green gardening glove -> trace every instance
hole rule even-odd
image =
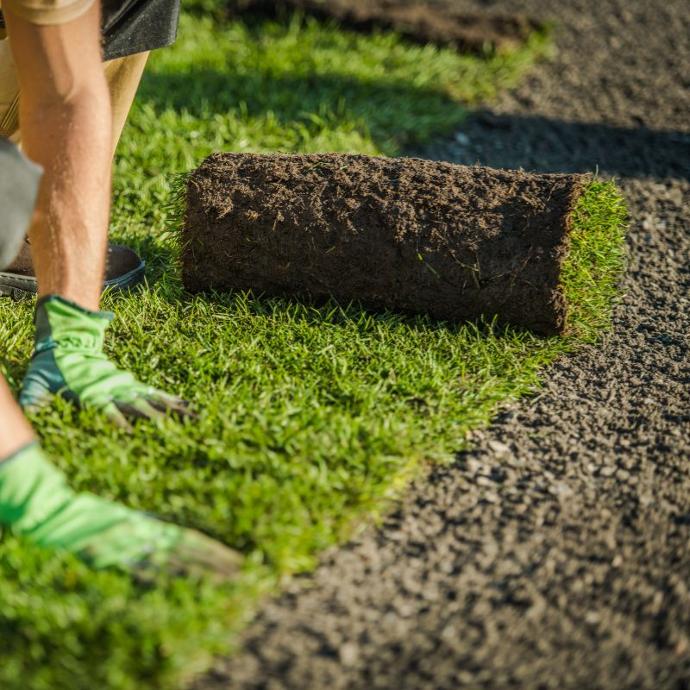
[[[67,486],[64,475],[46,460],[38,444],[34,442],[0,464],[0,525],[42,547],[65,550],[76,554],[96,568],[115,568],[129,572],[143,580],[149,580],[161,573],[182,576],[209,576],[214,579],[227,579],[237,571],[241,559],[237,553],[198,532],[178,527],[87,493],[76,493]]]
[[[39,300],[35,314],[36,333],[35,350],[21,390],[19,401],[24,409],[43,407],[57,394],[85,406],[99,408],[119,426],[129,428],[127,417],[158,418],[168,410],[183,416],[191,414],[185,401],[139,382],[133,375],[116,367],[103,352],[103,342],[106,329],[115,316],[110,312],[94,312],[83,308],[58,296],[48,296]]]

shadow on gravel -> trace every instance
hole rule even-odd
[[[479,163],[493,167],[506,168],[522,167],[534,172],[584,172],[598,170],[614,176],[690,179],[690,132],[652,130],[642,125],[636,128],[631,128],[589,123],[569,122],[540,117],[495,114],[489,111],[480,111],[473,114],[457,135],[453,153],[455,162],[469,164]],[[442,158],[449,157],[447,147]]]

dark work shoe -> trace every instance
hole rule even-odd
[[[144,261],[132,250],[124,246],[109,243],[108,246],[104,289],[121,290],[135,286],[143,280],[145,265]],[[0,271],[0,295],[10,296],[20,298],[37,292],[37,282],[34,272],[28,239],[23,245],[19,254],[13,263],[3,271]]]

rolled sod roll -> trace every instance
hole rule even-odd
[[[577,174],[534,174],[405,158],[382,158],[353,155],[285,155],[213,154],[187,178],[183,239],[183,283],[189,291],[220,290],[250,290],[256,293],[354,301],[373,308],[427,314],[436,319],[458,321],[487,317],[545,334],[562,334],[568,326],[568,305],[561,278],[569,248],[573,212],[591,177]]]

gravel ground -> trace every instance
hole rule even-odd
[[[438,145],[428,155],[446,160],[548,171],[598,170],[618,177],[630,206],[629,269],[613,332],[602,345],[555,364],[546,374],[543,392],[506,409],[491,428],[475,435],[475,449],[418,483],[395,514],[351,543],[326,555],[315,575],[295,579],[281,596],[269,602],[244,635],[242,651],[196,683],[195,690],[343,690],[402,690],[475,688],[684,690],[690,688],[690,228],[690,15],[686,0],[501,0],[481,3],[458,0],[464,5],[523,11],[559,22],[557,58],[539,67],[521,88],[477,115],[453,141]]]

